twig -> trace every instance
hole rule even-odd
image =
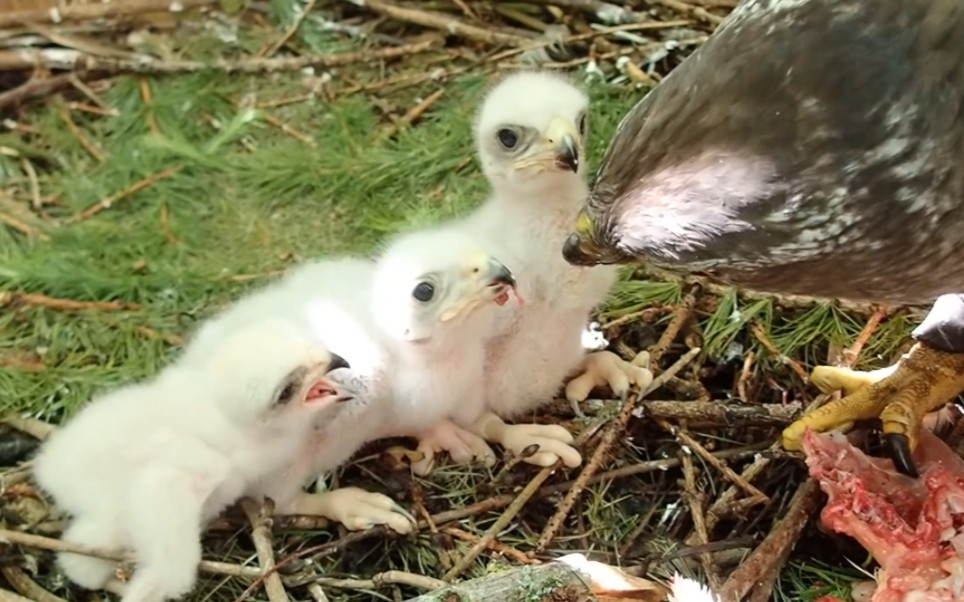
[[[31,207],[36,212],[42,211],[43,205],[41,197],[38,177],[31,161],[24,156],[21,161],[23,168],[27,175],[30,186],[31,200]]]
[[[0,291],[0,307],[15,304],[19,304],[43,307],[64,311],[80,311],[87,310],[110,311],[125,311],[136,310],[140,308],[139,304],[125,303],[117,301],[101,302],[92,302],[55,298],[40,294],[34,294],[17,291]]]
[[[613,328],[619,327],[625,324],[638,321],[649,323],[654,322],[659,315],[676,311],[676,306],[658,306],[656,307],[648,307],[644,309],[628,313],[603,324],[600,326],[600,330],[607,330]]]
[[[181,242],[176,237],[173,232],[170,225],[170,219],[168,206],[166,202],[161,202],[160,207],[160,223],[162,232],[169,243],[176,246]]]
[[[321,577],[311,577],[312,581],[323,586],[345,589],[366,590],[381,588],[392,585],[405,585],[428,591],[432,591],[449,586],[446,582],[430,577],[397,570],[391,570],[373,575],[370,579],[345,579]]]
[[[317,0],[309,0],[303,8],[295,20],[282,37],[269,47],[261,56],[266,57],[270,57],[282,47],[286,44],[289,39],[297,32],[304,20],[313,9]]]
[[[870,339],[888,313],[886,309],[878,306],[865,325],[851,346],[844,350],[841,359],[845,366],[851,367],[856,363],[863,348]]]
[[[403,128],[408,126],[423,115],[444,93],[444,89],[438,89],[423,100],[413,107],[394,123],[384,130],[380,136],[381,140],[389,138]]]
[[[694,287],[684,296],[683,303],[675,310],[676,312],[657,342],[649,350],[652,364],[656,365],[662,356],[679,334],[682,328],[691,318],[693,314],[693,308],[697,301],[698,287]]]
[[[561,466],[561,460],[550,466],[542,469],[523,489],[507,508],[503,514],[489,527],[467,553],[443,576],[443,580],[449,582],[461,575],[478,556],[515,517],[538,491],[541,486],[555,470]]]
[[[753,497],[758,498],[760,503],[768,503],[770,500],[768,496],[737,474],[728,466],[716,458],[710,453],[697,441],[682,429],[674,426],[663,419],[657,419],[656,423],[662,428],[674,436],[680,444],[690,450],[719,471],[730,481]],[[682,451],[686,454],[687,450]]]
[[[147,118],[149,130],[154,134],[159,134],[160,132],[155,116],[152,95],[148,81],[143,78],[139,78],[139,89],[141,97],[147,109]]]
[[[251,535],[262,572],[266,574],[274,568],[275,562],[271,534],[271,521],[274,505],[271,500],[267,499],[260,505],[250,498],[243,498],[241,502],[241,507],[252,527]],[[265,577],[264,588],[270,602],[290,602],[278,572],[272,572]]]
[[[315,141],[309,136],[299,131],[293,127],[283,122],[274,116],[262,111],[261,116],[271,125],[279,129],[286,134],[312,147],[316,146]]]
[[[58,102],[58,112],[68,129],[86,151],[96,160],[100,163],[104,163],[106,159],[102,151],[88,139],[74,122],[69,114],[69,110],[65,104]]]
[[[768,573],[774,570],[778,570],[794,547],[800,534],[806,526],[812,513],[816,510],[820,492],[819,484],[809,477],[799,487],[791,501],[788,510],[764,540],[738,568],[729,577],[720,591],[721,600],[740,600]]]
[[[49,236],[44,233],[13,216],[2,213],[0,213],[0,222],[1,222],[29,237],[35,237],[42,240],[49,240]]]
[[[320,55],[304,55],[293,57],[271,58],[247,58],[236,60],[219,59],[211,61],[167,60],[144,56],[132,59],[93,56],[77,50],[57,49],[57,54],[51,54],[44,49],[30,48],[18,50],[13,67],[23,68],[42,67],[49,69],[99,71],[114,73],[165,74],[216,71],[224,73],[258,73],[284,71],[298,71],[309,67],[330,68],[362,62],[373,63],[379,61],[398,58],[426,51],[439,44],[437,38],[414,43],[386,48],[338,54]],[[3,96],[0,96],[0,108],[3,108]],[[69,83],[68,77],[64,83]]]
[[[52,433],[56,431],[56,427],[45,422],[29,417],[22,417],[14,415],[8,415],[2,419],[2,423],[6,424],[15,429],[31,436],[41,441],[45,441]]]
[[[675,11],[686,14],[690,14],[698,18],[715,26],[723,21],[723,17],[711,14],[702,7],[694,6],[679,0],[648,0],[651,2],[665,6]]]
[[[519,45],[532,41],[527,37],[495,31],[490,28],[475,27],[448,15],[399,6],[382,0],[366,0],[362,3],[364,7],[395,20],[414,24],[448,33],[476,41],[491,44],[502,44]]]
[[[749,330],[760,343],[773,355],[786,365],[788,365],[799,378],[804,382],[808,382],[808,375],[805,369],[795,360],[781,353],[772,342],[759,324],[754,322],[749,325]]]
[[[67,602],[66,600],[50,593],[35,582],[18,566],[11,564],[4,564],[0,570],[10,585],[21,594],[25,596],[34,602]]]
[[[183,168],[180,164],[149,175],[128,187],[95,203],[69,219],[67,223],[74,223],[88,219],[109,208],[115,203],[124,199],[160,180],[167,178],[175,174]]]
[[[754,351],[750,350],[745,357],[742,369],[739,376],[736,388],[738,397],[743,400],[748,400],[746,385],[750,378],[752,373],[752,368],[754,363],[755,355]]]
[[[154,12],[169,11],[173,13],[195,8],[218,4],[218,0],[180,0],[176,3],[166,0],[125,0],[124,2],[82,3],[65,5],[60,2],[57,8],[50,8],[8,11],[0,14],[0,29],[21,25],[28,25],[32,23],[41,23],[60,24],[66,21],[78,21],[119,17]],[[179,9],[175,10],[176,5]]]
[[[307,589],[309,593],[316,602],[330,602],[322,587],[318,583],[314,583],[309,585]]]
[[[102,550],[74,544],[62,540],[10,530],[0,529],[0,542],[9,543],[37,549],[41,549],[56,552],[66,552],[119,562],[126,562],[133,559],[117,552]],[[199,570],[210,574],[243,578],[248,580],[257,579],[262,575],[260,569],[244,567],[239,565],[223,562],[202,560],[198,566]]]
[[[494,552],[508,557],[520,564],[538,564],[542,562],[537,559],[531,558],[526,554],[514,548],[494,540],[488,543],[488,549]],[[477,543],[480,539],[478,536],[458,528],[449,526],[442,529],[442,532],[449,534],[459,539],[473,543]]]
[[[34,98],[45,97],[61,89],[68,87],[76,74],[72,73],[43,78],[35,77],[13,89],[0,94],[0,112],[21,104]],[[2,13],[0,13],[0,20],[4,19]]]
[[[702,504],[704,498],[696,483],[696,475],[692,456],[684,450],[682,457],[682,466],[684,477],[684,498],[689,506],[697,545],[705,545],[709,543],[709,536]],[[707,578],[713,591],[719,589],[719,578],[714,567],[712,557],[708,551],[698,555]]]
[[[27,598],[26,598],[18,594],[5,589],[0,588],[0,602],[35,602]]]
[[[577,499],[600,466],[613,445],[617,436],[623,432],[639,400],[646,395],[662,386],[665,381],[675,375],[699,354],[701,348],[692,348],[652,381],[646,389],[634,395],[624,405],[616,420],[607,428],[593,454],[552,517],[548,521],[536,546],[534,553],[541,553],[552,540]]]

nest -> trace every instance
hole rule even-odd
[[[52,424],[68,417],[94,391],[155,372],[197,319],[313,250],[307,242],[278,234],[303,218],[279,201],[256,234],[264,248],[219,265],[192,260],[188,272],[162,258],[180,248],[198,249],[219,230],[191,231],[199,215],[228,216],[228,209],[193,204],[178,222],[176,201],[192,194],[201,168],[223,176],[225,190],[255,190],[262,200],[311,194],[349,199],[355,208],[330,201],[325,210],[365,222],[375,233],[394,230],[413,211],[429,220],[453,214],[479,187],[460,188],[472,169],[471,143],[437,122],[471,112],[480,80],[523,66],[566,70],[592,82],[602,115],[592,155],[597,157],[624,111],[706,39],[734,3],[730,0],[651,0],[620,5],[594,0],[360,2],[200,0],[48,3],[0,0],[0,103],[5,131],[0,137],[0,232],[7,242],[0,260],[0,327],[12,334],[0,353],[0,387],[11,411],[37,418],[10,418],[0,440],[5,554],[0,568],[10,588],[35,601],[78,600],[87,595],[67,583],[52,564],[63,520],[30,481],[29,458]],[[577,417],[564,401],[551,402],[531,420],[565,425],[578,435],[585,462],[577,469],[540,470],[508,456],[493,468],[442,466],[426,479],[412,477],[397,440],[370,445],[327,485],[351,484],[386,493],[411,509],[420,520],[418,533],[404,539],[379,528],[354,533],[309,517],[270,517],[270,509],[247,503],[223,515],[205,535],[205,560],[194,599],[242,600],[268,593],[270,599],[356,600],[409,598],[456,581],[548,562],[571,551],[659,582],[677,572],[707,581],[728,600],[806,599],[829,593],[845,596],[856,573],[847,561],[866,556],[852,541],[821,532],[812,519],[823,501],[798,456],[784,453],[776,442],[783,427],[819,400],[806,385],[807,369],[820,362],[879,366],[897,355],[920,309],[882,308],[733,291],[705,281],[627,270],[597,320],[612,349],[629,359],[646,349],[659,386],[623,399],[592,399]],[[388,185],[401,187],[414,159],[392,161],[419,143],[439,147],[422,161],[434,180],[415,209],[407,204],[376,215],[352,214]],[[335,120],[347,133],[339,143],[353,162],[335,163],[334,139],[313,134]],[[120,149],[145,131],[162,141],[134,158]],[[171,133],[185,121],[186,103],[207,139]],[[564,600],[556,586],[535,596],[505,599]],[[134,240],[153,231],[160,258]],[[266,219],[261,204],[233,209]],[[366,144],[383,153],[365,165]],[[254,120],[264,129],[255,135],[244,129]],[[93,172],[85,185],[71,176]],[[376,165],[389,175],[367,177]],[[319,189],[320,172],[332,182]]]

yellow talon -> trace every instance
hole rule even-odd
[[[847,426],[854,421],[881,418],[882,429],[898,468],[909,474],[915,473],[909,454],[916,448],[918,429],[925,414],[935,409],[964,390],[964,353],[948,353],[917,343],[895,365],[868,373],[826,366],[815,367],[810,380],[824,392],[842,388],[848,396],[824,405],[791,424],[782,433],[782,443],[787,450],[795,451],[801,448],[803,434],[807,428],[822,432]]]

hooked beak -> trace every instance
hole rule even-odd
[[[584,209],[578,214],[574,231],[566,240],[562,249],[562,255],[567,262],[573,265],[587,267],[622,263],[626,260],[620,254],[600,248],[595,239],[592,219]]]
[[[515,292],[516,288],[516,281],[511,271],[500,262],[493,258],[488,259],[485,279],[487,279],[485,289],[492,295],[492,299],[499,305],[504,305],[508,300],[510,290]]]
[[[555,170],[566,172],[577,173],[580,165],[580,138],[575,124],[567,119],[556,117],[549,124],[543,135],[543,139],[535,144],[531,150],[515,162],[514,168],[519,170],[531,168]]]
[[[354,394],[336,382],[324,377],[341,368],[350,369],[350,363],[339,355],[333,352],[329,352],[328,363],[318,367],[307,380],[312,383],[305,394],[304,399],[306,405],[326,405],[346,402],[354,399]]]
[[[484,303],[494,302],[498,305],[504,305],[509,299],[509,291],[515,291],[516,283],[514,276],[509,269],[495,258],[479,253],[472,256],[462,265],[461,278],[463,286],[458,297],[440,316],[440,321],[446,322]]]
[[[546,134],[547,141],[554,154],[554,164],[556,168],[576,173],[579,167],[578,134],[575,125],[568,120],[560,118],[554,118],[550,124]]]
[[[330,358],[329,363],[327,369],[325,373],[329,373],[337,369],[344,368],[350,368],[350,364],[342,357],[335,353],[331,352],[329,354]]]

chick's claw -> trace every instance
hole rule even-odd
[[[783,433],[783,446],[789,450],[800,450],[804,433],[807,428],[820,432],[843,427],[858,420],[880,418],[888,448],[898,470],[910,476],[917,476],[910,456],[917,444],[918,430],[925,415],[964,391],[964,353],[950,353],[938,350],[918,342],[894,366],[871,372],[862,373],[846,369],[821,366],[814,370],[811,380],[824,392],[842,388],[847,392],[847,396],[818,408],[790,425]]]
[[[653,381],[653,373],[648,369],[649,357],[645,352],[641,353],[631,362],[627,362],[613,352],[601,351],[588,354],[580,365],[579,374],[567,383],[565,389],[566,397],[575,410],[578,403],[585,400],[594,389],[608,385],[616,397],[625,397],[632,385],[644,390]]]
[[[420,436],[417,450],[423,454],[423,459],[413,464],[412,469],[414,473],[420,476],[427,476],[435,467],[435,454],[442,451],[447,452],[455,464],[468,464],[479,460],[487,466],[491,466],[495,463],[496,457],[493,451],[483,438],[468,430],[462,428],[450,421],[445,420],[436,424]]]
[[[379,525],[385,525],[400,534],[409,534],[415,529],[417,522],[413,516],[388,496],[368,491],[355,487],[345,487],[326,492],[313,494],[303,493],[286,513],[322,516],[341,523],[350,530],[364,530]]]
[[[519,424],[517,425],[506,425],[500,439],[500,443],[508,450],[517,456],[524,456],[532,445],[537,446],[537,451],[522,459],[527,463],[543,467],[552,466],[557,460],[561,460],[568,467],[580,466],[582,459],[581,454],[571,445],[574,441],[572,434],[566,429],[558,425]]]

